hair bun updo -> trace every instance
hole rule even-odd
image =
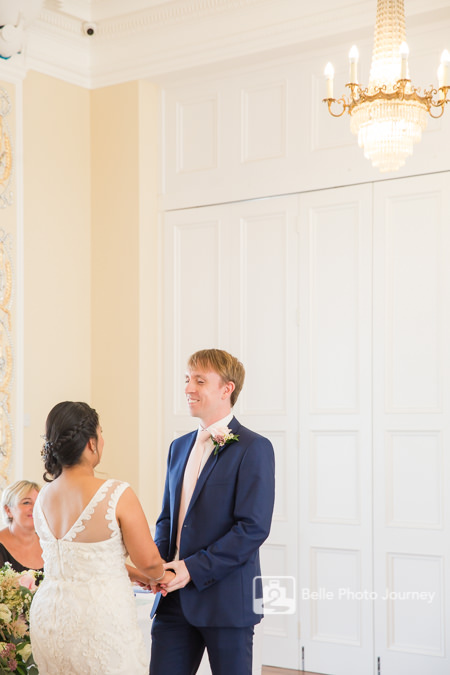
[[[45,467],[44,480],[48,482],[56,478],[61,474],[63,467],[72,466],[78,464],[88,441],[92,438],[97,439],[97,431],[99,424],[99,418],[97,412],[86,403],[67,401],[59,403],[53,407],[47,418],[45,440],[41,453]]]

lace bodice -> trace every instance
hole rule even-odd
[[[111,479],[102,484],[68,532],[59,540],[53,535],[43,512],[39,495],[35,505],[34,517],[36,530],[41,540],[46,577],[53,577],[86,581],[94,581],[96,577],[124,575],[124,566],[110,564],[111,558],[120,559],[125,562],[126,552],[115,513],[118,500],[129,484]]]
[[[142,633],[137,622],[136,608],[132,588],[125,566],[126,552],[116,514],[117,503],[129,484],[111,479],[102,484],[70,529],[62,538],[56,538],[51,530],[42,508],[41,497],[43,489],[36,500],[34,515],[35,526],[41,542],[44,562],[44,579],[34,597],[30,612],[30,629],[32,650],[40,672],[51,675],[148,675],[148,663]]]

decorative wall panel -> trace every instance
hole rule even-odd
[[[444,560],[439,556],[392,554],[388,554],[387,564],[388,570],[388,586],[386,590],[386,598],[388,618],[388,647],[393,650],[424,654],[431,656],[444,656],[445,642],[445,622],[443,609],[444,591],[443,572]]]
[[[310,292],[311,322],[311,393],[312,405],[315,412],[339,412],[356,413],[359,407],[358,378],[358,326],[359,316],[358,293],[359,284],[358,237],[359,211],[357,203],[315,208],[310,214],[311,242]]]
[[[360,478],[359,455],[359,441],[357,432],[328,432],[311,432],[310,459],[310,520],[316,522],[358,524],[360,520]]]
[[[288,574],[288,551],[285,546],[279,546],[271,544],[266,544],[261,553],[261,564],[264,576],[269,584],[271,579],[275,580]],[[264,633],[267,637],[271,637],[285,639],[289,636],[289,615],[281,613],[279,614],[267,614],[264,619]]]
[[[387,488],[387,525],[394,526],[421,528],[441,528],[443,524],[443,482],[444,468],[441,433],[433,432],[409,431],[411,432],[388,432],[386,440],[387,468],[386,482]]]
[[[287,121],[286,116],[286,83],[261,86],[256,88],[244,90],[242,94],[242,162],[266,160],[284,156],[286,152]],[[261,116],[261,109],[265,114]]]
[[[217,101],[215,97],[187,102],[178,102],[177,107],[177,171],[187,173],[202,170],[209,170],[217,168],[218,154],[218,136]]]
[[[441,300],[442,278],[442,254],[441,195],[439,191],[428,191],[389,198],[385,205],[386,261],[387,362],[387,410],[393,412],[439,412],[442,408],[442,309]]]
[[[219,220],[199,221],[191,221],[174,229],[174,281],[173,285],[174,295],[173,310],[174,314],[173,335],[176,382],[173,390],[177,401],[177,410],[185,414],[186,406],[182,384],[188,356],[196,350],[218,343],[219,287],[220,261],[219,245]]]
[[[311,593],[316,593],[317,600],[312,599],[310,604],[312,617],[312,639],[328,642],[336,642],[343,644],[360,645],[361,637],[361,623],[360,600],[361,588],[361,565],[359,551],[311,548]]]
[[[248,374],[246,387],[243,392],[242,399],[243,410],[246,414],[258,411],[260,413],[285,413],[286,409],[287,347],[286,322],[287,280],[287,243],[288,219],[284,212],[241,218],[242,263],[243,267],[242,287],[242,311],[246,365]],[[261,367],[265,372],[263,376],[269,386],[261,387]],[[264,337],[270,335],[270,359]]]

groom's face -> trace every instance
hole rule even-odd
[[[221,419],[229,413],[231,408],[230,401],[230,394],[234,387],[232,383],[224,383],[220,375],[214,371],[207,368],[197,367],[186,372],[186,377],[185,392],[190,413],[192,416],[200,418],[204,426],[208,426]]]

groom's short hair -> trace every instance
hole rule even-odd
[[[221,378],[224,383],[233,382],[235,386],[230,398],[231,408],[236,402],[243,385],[245,377],[245,370],[243,364],[235,357],[223,350],[217,349],[205,349],[195,352],[188,360],[187,368],[192,369],[199,366],[205,369],[209,368],[217,373]]]

